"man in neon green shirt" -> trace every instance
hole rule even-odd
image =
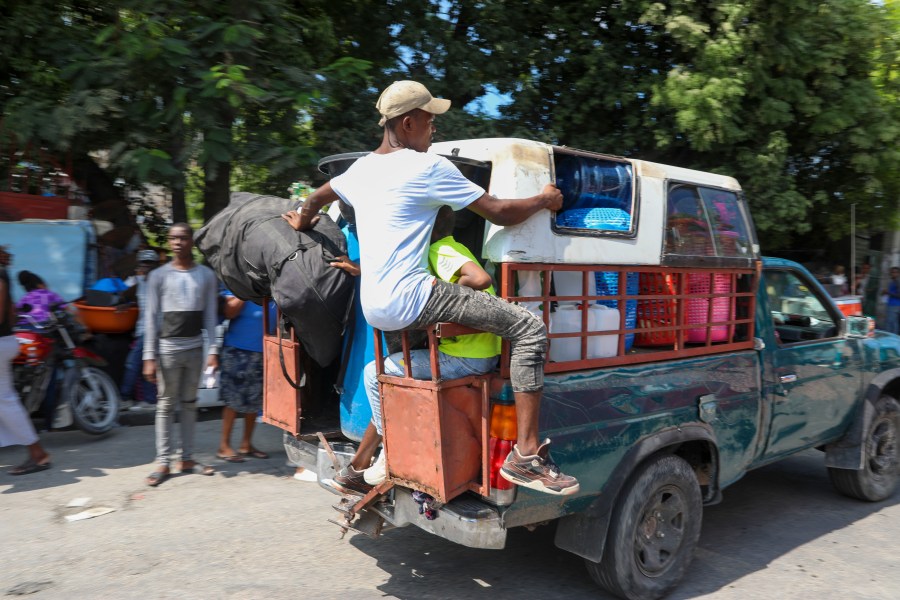
[[[448,206],[443,206],[438,213],[432,233],[429,251],[429,270],[442,280],[479,290],[495,296],[490,276],[466,247],[453,239],[452,235],[455,219],[453,210]],[[373,361],[364,369],[364,380],[373,415],[372,419],[349,466],[343,469],[333,480],[336,488],[347,493],[364,494],[385,479],[384,452],[372,467],[368,468],[381,440],[382,434],[381,409],[375,362]],[[501,338],[491,333],[480,333],[441,339],[439,347],[440,371],[443,378],[452,379],[487,373],[496,368],[501,348]],[[429,349],[411,350],[412,374],[415,379],[431,379]],[[402,376],[404,372],[402,353],[394,353],[385,360],[385,374]]]

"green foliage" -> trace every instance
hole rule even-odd
[[[228,187],[284,196],[291,181],[322,182],[314,166],[322,155],[375,148],[382,136],[374,106],[379,91],[395,79],[419,79],[456,107],[438,120],[437,140],[510,135],[728,174],[742,182],[766,249],[788,248],[805,235],[838,239],[849,232],[849,205],[855,203],[859,229],[896,226],[900,175],[900,103],[900,0],[723,0],[718,2],[623,0],[600,4],[530,0],[358,0],[227,4],[210,0],[98,0],[90,3],[9,0],[0,6],[0,107],[3,131],[22,145],[35,144],[82,157],[106,150],[108,181],[121,177],[131,184],[159,183],[171,189],[186,214],[208,218],[226,202]],[[513,99],[496,117],[459,110],[493,88]]]
[[[743,183],[766,248],[790,245],[793,235],[814,229],[835,239],[848,233],[847,220],[828,215],[848,215],[848,202],[858,203],[867,216],[897,192],[890,173],[897,172],[895,99],[880,97],[871,76],[878,63],[872,49],[899,30],[884,27],[882,9],[866,0],[779,0],[702,3],[680,0],[665,3],[623,0],[608,7],[522,3],[507,13],[523,17],[513,25],[502,61],[522,75],[511,91],[515,102],[504,110],[505,116],[562,144],[731,174]]]

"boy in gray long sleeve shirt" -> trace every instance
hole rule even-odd
[[[195,263],[192,256],[193,232],[188,224],[178,223],[169,228],[168,241],[174,257],[171,262],[153,271],[148,278],[144,319],[143,375],[149,380],[158,384],[158,396],[156,418],[156,436],[157,468],[145,481],[150,486],[160,485],[169,475],[173,418],[173,409],[179,404],[182,442],[181,472],[192,472],[199,466],[192,458],[197,407],[197,388],[203,366],[203,329],[209,341],[207,367],[218,368],[218,351],[216,340],[218,289],[216,277],[210,268]],[[212,475],[212,467],[200,466],[200,473]]]

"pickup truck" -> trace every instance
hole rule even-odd
[[[458,158],[458,148],[487,164],[492,191],[516,173],[522,195],[555,177],[568,201],[559,214],[537,216],[516,228],[501,228],[476,220],[463,224],[480,232],[473,238],[480,254],[494,264],[500,295],[540,312],[548,326],[551,347],[540,414],[540,432],[553,440],[554,461],[581,481],[580,493],[563,499],[505,485],[495,474],[498,415],[510,398],[506,350],[497,374],[444,382],[436,372],[431,383],[380,374],[388,479],[364,497],[342,498],[340,527],[376,536],[408,524],[473,548],[501,549],[510,528],[556,523],[555,545],[584,558],[592,579],[609,592],[630,599],[658,598],[669,592],[686,573],[700,534],[703,506],[721,502],[724,490],[752,469],[811,448],[821,450],[834,487],[842,494],[874,503],[891,497],[900,478],[900,337],[876,330],[870,317],[844,315],[823,288],[800,264],[777,258],[760,258],[747,206],[736,182],[730,178],[532,143],[440,143],[436,151]],[[566,186],[566,158],[597,160],[628,189],[598,194],[585,189],[587,169],[582,169],[581,187]],[[600,226],[566,221],[564,212],[585,209],[569,200],[591,196],[590,202],[613,204],[628,220]],[[324,486],[354,450],[351,444],[323,440],[315,451],[320,482]],[[684,194],[697,200],[704,244],[678,232],[685,208],[674,201]],[[598,304],[615,312],[612,327],[590,324]],[[568,310],[578,315],[574,329],[560,329],[557,318]],[[430,330],[432,348],[438,336],[460,334],[449,323]],[[303,435],[288,435],[285,443],[295,452],[304,450]],[[382,358],[380,337],[376,339],[376,361]],[[601,278],[619,284],[601,290]],[[571,354],[553,354],[568,343]]]

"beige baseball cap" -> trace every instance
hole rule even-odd
[[[379,126],[384,126],[387,120],[397,117],[415,109],[420,109],[435,115],[445,113],[451,106],[451,100],[434,98],[425,86],[417,82],[411,81],[398,81],[393,83],[384,90],[375,105],[382,117],[379,122]]]

